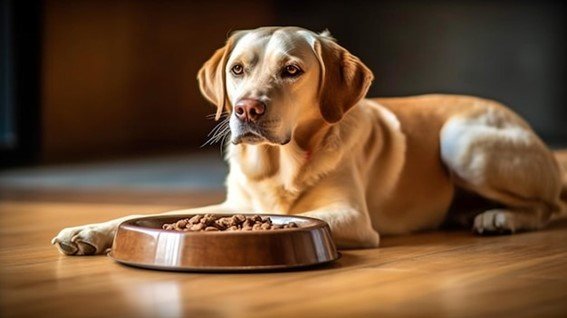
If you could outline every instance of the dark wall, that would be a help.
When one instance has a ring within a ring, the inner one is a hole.
[[[40,116],[41,109],[40,93],[41,26],[41,18],[42,6],[39,0],[18,1],[12,0],[0,1],[0,167],[35,162],[39,156],[41,133],[41,123]]]
[[[89,1],[37,0],[42,6],[29,6],[30,2],[18,1],[22,9],[13,25],[39,27],[39,32],[25,32],[16,38],[35,44],[36,49],[24,49],[14,56],[14,68],[23,68],[27,85],[19,85],[21,97],[14,110],[28,135],[34,137],[26,145],[29,154],[38,154],[42,162],[101,159],[108,156],[141,155],[163,150],[197,151],[215,122],[203,119],[214,110],[199,93],[196,77],[199,68],[225,40],[231,30],[253,28],[265,25],[296,25],[319,31],[328,28],[342,45],[361,58],[375,72],[376,80],[370,91],[370,96],[395,96],[435,92],[479,95],[504,102],[528,119],[545,140],[555,145],[567,146],[567,95],[565,6],[562,2],[542,1],[360,1],[302,1],[298,0],[242,1],[218,0],[214,1],[152,0]],[[35,118],[23,111],[36,106]],[[42,7],[41,16],[36,7]]]
[[[207,133],[215,124],[204,117],[216,111],[200,94],[196,78],[199,67],[225,42],[228,31],[240,28],[250,28],[273,22],[273,5],[268,1],[184,1],[180,0],[158,1],[139,0],[123,1],[76,1],[52,0],[44,4],[42,68],[42,162],[101,159],[106,157],[139,155],[167,151],[197,151],[206,139]]]
[[[278,1],[277,13],[278,25],[298,25],[317,30],[329,29],[342,45],[357,55],[374,71],[376,78],[369,94],[373,96],[387,96],[408,95],[437,92],[478,95],[498,100],[505,103],[525,117],[546,141],[558,145],[567,145],[567,90],[566,65],[567,47],[566,43],[567,27],[565,19],[565,5],[561,2],[541,1],[398,1],[311,1],[306,6],[304,1]]]

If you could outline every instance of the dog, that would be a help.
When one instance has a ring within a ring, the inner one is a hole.
[[[326,32],[318,34],[298,27],[264,27],[253,30],[234,32],[227,41],[201,68],[198,75],[200,89],[205,98],[216,106],[216,120],[226,116],[222,123],[230,129],[226,158],[230,167],[226,182],[227,196],[223,204],[172,212],[176,214],[217,213],[265,213],[296,214],[322,219],[329,224],[338,248],[373,248],[379,246],[380,235],[399,234],[435,229],[445,224],[458,192],[466,193],[488,204],[472,214],[458,211],[452,219],[470,226],[478,233],[502,233],[541,229],[552,217],[564,211],[567,190],[562,181],[562,170],[552,153],[521,117],[497,102],[477,97],[439,94],[394,98],[365,99],[374,75],[361,60],[342,47]],[[118,224],[137,215],[106,222],[63,229],[52,241],[62,253],[69,255],[99,254],[110,248]]]

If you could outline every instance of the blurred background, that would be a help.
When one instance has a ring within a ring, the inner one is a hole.
[[[356,1],[309,1],[287,0],[243,1],[112,1],[2,0],[0,6],[1,42],[0,63],[0,164],[5,168],[0,177],[0,186],[65,185],[75,187],[91,182],[105,187],[110,182],[161,188],[169,186],[191,187],[191,180],[201,180],[194,185],[221,186],[225,168],[222,164],[218,146],[200,148],[215,121],[204,118],[215,111],[199,93],[195,75],[202,64],[226,39],[230,31],[268,25],[296,25],[317,31],[329,29],[342,45],[358,56],[374,71],[376,78],[369,96],[395,96],[439,92],[477,95],[498,100],[508,105],[527,119],[546,142],[555,147],[567,146],[567,95],[565,3],[558,1]],[[100,162],[105,164],[85,167],[76,164]]]

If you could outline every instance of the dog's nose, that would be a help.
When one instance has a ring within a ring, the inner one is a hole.
[[[255,99],[245,98],[238,101],[235,106],[235,112],[237,117],[241,120],[247,122],[255,122],[260,117],[264,114],[266,107],[264,103]]]

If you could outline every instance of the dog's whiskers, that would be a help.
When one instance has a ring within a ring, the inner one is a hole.
[[[212,113],[205,116],[208,119],[216,119],[216,113]],[[228,116],[229,114],[230,113],[226,112],[226,111],[221,113],[220,118],[223,118]]]
[[[223,129],[220,133],[219,132],[216,136],[213,141],[213,143],[215,143],[222,139],[228,133],[230,128],[228,126],[224,128]]]
[[[207,136],[208,137],[209,137],[201,147],[214,144],[222,140],[230,131],[229,121],[229,117],[225,115],[225,118],[218,123],[211,131]],[[221,151],[222,153],[222,148]]]
[[[224,120],[220,122],[208,133],[207,137],[212,136],[213,136],[221,130],[225,126],[227,121]]]

